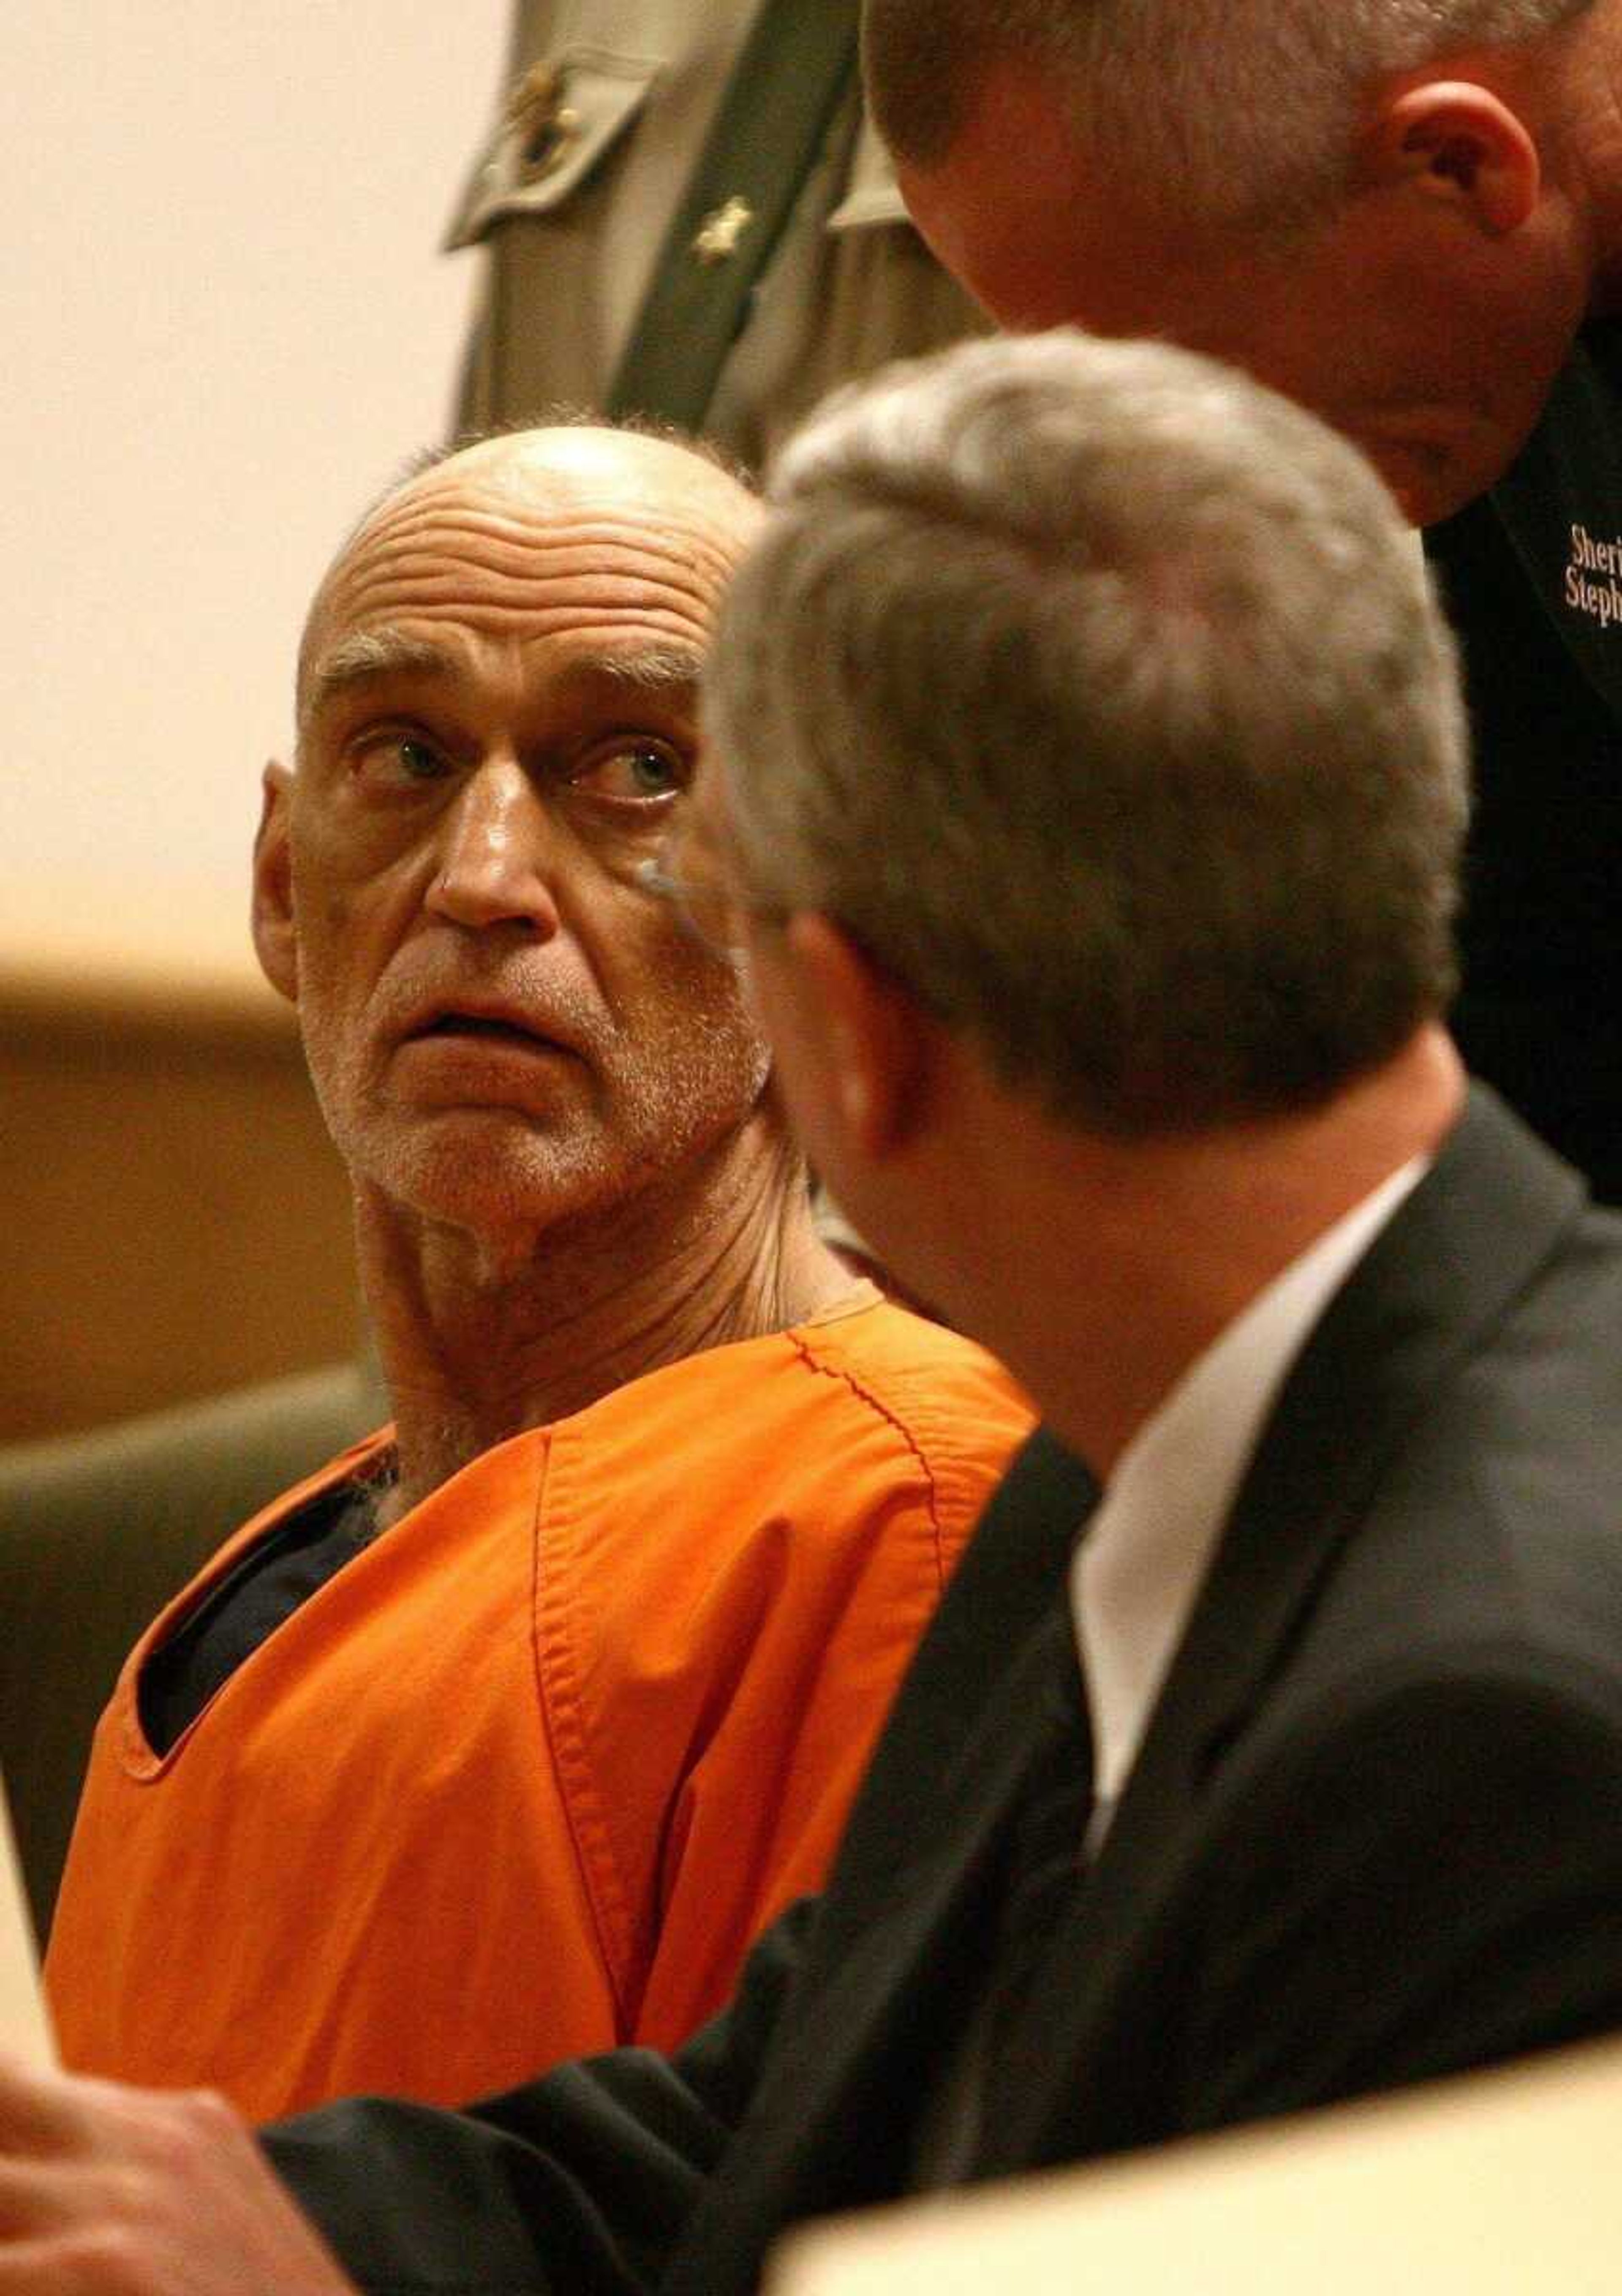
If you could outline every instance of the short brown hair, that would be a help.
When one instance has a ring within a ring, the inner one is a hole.
[[[1050,78],[1105,168],[1126,168],[1141,186],[1172,185],[1193,223],[1202,227],[1286,228],[1322,210],[1347,184],[1359,103],[1373,82],[1472,45],[1518,45],[1551,35],[1586,12],[1593,0],[864,0],[864,62],[869,107],[880,132],[896,155],[927,170],[950,151],[981,73],[997,61],[1023,63]]]

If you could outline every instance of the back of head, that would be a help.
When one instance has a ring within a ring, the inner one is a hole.
[[[965,346],[833,399],[787,452],[771,488],[776,515],[734,583],[719,629],[707,705],[745,884],[764,904],[825,910],[947,1025],[972,1035],[996,1071],[1066,1119],[1129,1136],[1312,1106],[1397,1050],[1452,993],[1451,922],[1465,804],[1466,749],[1452,642],[1395,508],[1363,459],[1307,416],[1238,374],[1171,348],[1059,334]]]
[[[1110,169],[1124,168],[1139,188],[1161,188],[1204,226],[1277,228],[1319,213],[1344,188],[1362,97],[1379,79],[1479,45],[1518,45],[1550,34],[1587,12],[1595,0],[864,0],[864,51],[870,107],[881,134],[897,156],[926,169],[946,153],[985,69],[1006,62],[1037,72],[1061,90],[1108,183]]]

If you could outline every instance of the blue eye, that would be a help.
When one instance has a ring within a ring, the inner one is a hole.
[[[373,784],[418,783],[440,779],[447,769],[444,757],[432,742],[420,736],[390,730],[380,730],[360,738],[352,750],[354,769]]]
[[[569,777],[574,785],[613,802],[642,805],[660,804],[683,791],[692,777],[689,763],[673,750],[656,742],[629,742],[589,759]]]

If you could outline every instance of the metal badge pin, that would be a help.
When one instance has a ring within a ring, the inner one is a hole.
[[[708,216],[692,242],[692,252],[702,263],[711,265],[726,260],[734,253],[741,239],[755,219],[755,211],[746,199],[734,195]]]
[[[564,102],[565,85],[563,73],[553,64],[541,62],[529,70],[514,86],[506,107],[510,130],[520,139],[519,170],[521,181],[532,183],[556,170],[582,127],[579,111]]]

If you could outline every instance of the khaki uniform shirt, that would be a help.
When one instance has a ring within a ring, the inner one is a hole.
[[[520,0],[509,81],[449,234],[447,245],[486,250],[483,307],[469,354],[459,416],[467,428],[535,416],[559,404],[602,405],[652,275],[667,226],[703,147],[754,14],[756,0]],[[839,112],[718,381],[704,429],[720,445],[756,465],[828,389],[883,364],[985,330],[986,321],[931,258],[906,217],[889,163],[853,92]],[[567,127],[537,151],[533,123],[509,119],[509,95],[537,66],[553,70]]]

